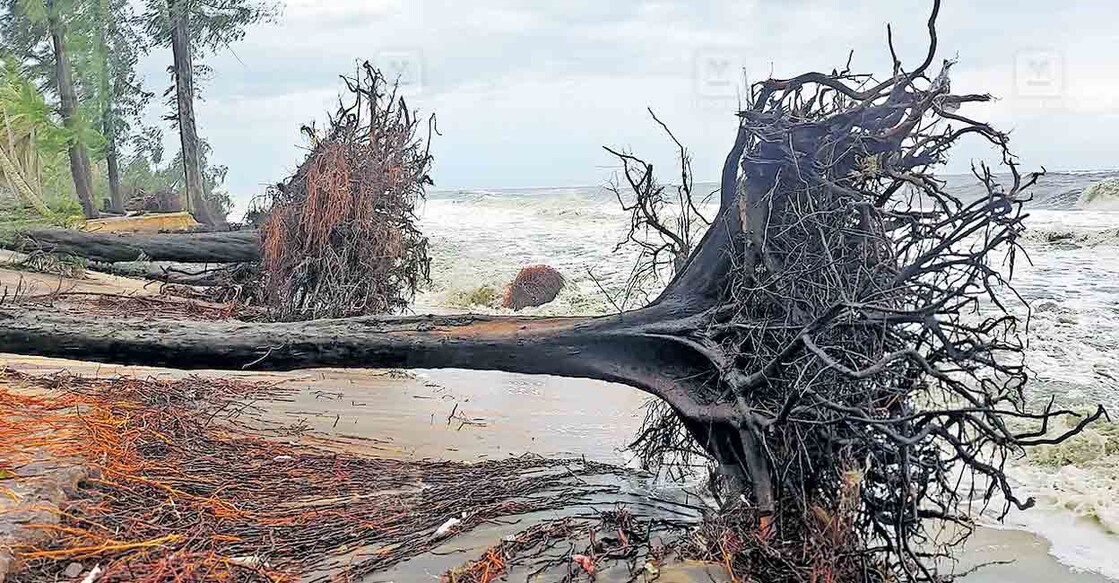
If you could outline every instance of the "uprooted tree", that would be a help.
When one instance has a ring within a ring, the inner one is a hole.
[[[918,67],[907,72],[895,56],[891,74],[881,81],[845,70],[754,83],[722,171],[719,212],[686,263],[656,300],[642,308],[608,316],[559,318],[480,316],[369,317],[284,323],[142,321],[129,318],[92,322],[23,305],[0,306],[0,351],[185,368],[286,369],[320,366],[450,367],[585,377],[624,383],[661,398],[675,415],[646,429],[639,448],[651,464],[693,450],[720,467],[723,500],[744,527],[760,531],[752,550],[733,557],[736,565],[772,580],[932,580],[940,524],[953,523],[968,532],[972,503],[1025,508],[1032,503],[1016,496],[1004,472],[1005,461],[1023,447],[1062,440],[1104,413],[1072,420],[1073,431],[1050,436],[1049,424],[1074,412],[1027,409],[1020,323],[1010,303],[1020,302],[1009,283],[1021,224],[1024,193],[1038,175],[1020,176],[1003,133],[959,113],[960,105],[988,100],[990,96],[951,94],[947,63],[933,76],[938,2],[934,2],[928,53]],[[1001,180],[984,165],[974,169],[987,194],[973,202],[956,199],[933,174],[960,138],[986,139],[1000,155]]]
[[[293,175],[254,201],[252,212],[260,216],[260,228],[224,232],[147,234],[128,236],[54,228],[30,230],[19,235],[17,250],[70,255],[96,262],[113,264],[140,260],[214,264],[219,266],[185,272],[178,268],[144,269],[155,279],[210,287],[209,297],[239,300],[268,307],[270,318],[284,321],[390,313],[406,306],[420,285],[429,279],[428,241],[418,229],[415,208],[430,184],[432,157],[429,150],[435,118],[429,116],[426,139],[419,134],[422,121],[378,70],[365,62],[353,77],[342,76],[350,100],[342,100],[323,131],[307,125],[302,128],[311,150]],[[105,270],[123,274],[130,271],[109,266]]]
[[[417,137],[420,121],[376,68],[366,62],[353,78],[342,77],[355,101],[341,105],[324,132],[305,126],[304,132],[312,144],[310,154],[292,177],[269,191],[269,209],[260,230],[263,279],[260,286],[277,319],[289,320],[391,313],[405,307],[419,285],[429,278],[428,242],[416,226],[415,204],[425,195],[432,158],[429,149],[434,117],[429,118],[427,140]]]

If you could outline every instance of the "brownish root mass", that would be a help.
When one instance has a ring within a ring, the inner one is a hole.
[[[564,277],[555,269],[546,265],[532,265],[522,268],[507,289],[503,298],[502,306],[516,310],[543,305],[554,300],[565,285]]]
[[[325,133],[304,126],[313,148],[293,177],[270,191],[271,209],[260,230],[263,277],[261,288],[278,320],[298,320],[392,312],[405,306],[420,284],[427,281],[429,271],[428,242],[416,226],[415,208],[431,181],[428,174],[432,160],[424,140],[416,136],[419,122],[394,90],[386,94],[386,83],[381,73],[367,64],[355,78],[343,78],[354,98],[352,105],[342,107],[332,118]]]

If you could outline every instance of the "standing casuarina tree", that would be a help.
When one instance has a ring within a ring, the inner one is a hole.
[[[123,212],[125,200],[121,185],[120,149],[131,128],[152,96],[142,88],[134,71],[143,47],[143,40],[128,0],[91,0],[89,24],[89,48],[87,52],[91,62],[83,69],[89,78],[99,121],[99,128],[105,140],[104,153],[108,177],[111,209],[117,212]]]
[[[81,136],[83,129],[78,110],[78,99],[71,68],[67,39],[69,21],[80,17],[80,10],[66,0],[21,0],[14,9],[20,11],[29,28],[45,27],[44,31],[49,38],[54,86],[58,93],[60,115],[69,134],[68,149],[71,173],[75,189],[85,217],[94,218],[98,216],[93,194],[91,166],[88,150]],[[33,39],[29,44],[29,48],[36,44]]]
[[[208,206],[202,170],[202,153],[194,114],[195,88],[195,74],[204,69],[194,62],[209,52],[217,51],[243,38],[247,27],[255,23],[271,18],[274,12],[271,6],[247,0],[220,0],[216,2],[205,2],[198,0],[148,0],[145,18],[147,30],[153,45],[171,47],[174,62],[170,69],[173,77],[176,109],[175,120],[179,130],[186,192],[185,204],[202,223],[215,224],[220,221]]]

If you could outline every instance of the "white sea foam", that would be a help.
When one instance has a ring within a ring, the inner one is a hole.
[[[1078,208],[1089,208],[1093,209],[1106,208],[1119,208],[1119,179],[1114,177],[1098,181],[1084,189],[1077,201]]]

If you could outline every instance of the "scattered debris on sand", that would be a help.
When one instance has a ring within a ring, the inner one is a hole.
[[[675,540],[682,527],[680,523],[661,520],[640,520],[622,504],[591,518],[577,518],[567,517],[537,524],[516,534],[504,537],[498,544],[486,550],[476,559],[443,574],[442,579],[445,583],[487,583],[498,580],[594,580],[597,575],[616,571],[630,581],[654,581],[672,548],[664,540]]]
[[[292,389],[273,383],[197,377],[176,380],[92,379],[64,374],[40,377],[7,370],[0,373],[0,478],[0,498],[40,509],[34,513],[6,511],[0,530],[11,555],[4,563],[13,581],[57,580],[98,567],[101,580],[269,580],[357,578],[429,551],[451,538],[433,535],[451,517],[458,517],[448,535],[460,534],[497,518],[576,506],[596,495],[615,493],[619,487],[592,477],[625,474],[626,470],[582,460],[554,460],[528,456],[470,464],[363,457],[338,449],[293,444],[291,438],[300,428],[263,429],[252,421],[262,402],[281,398]]]

